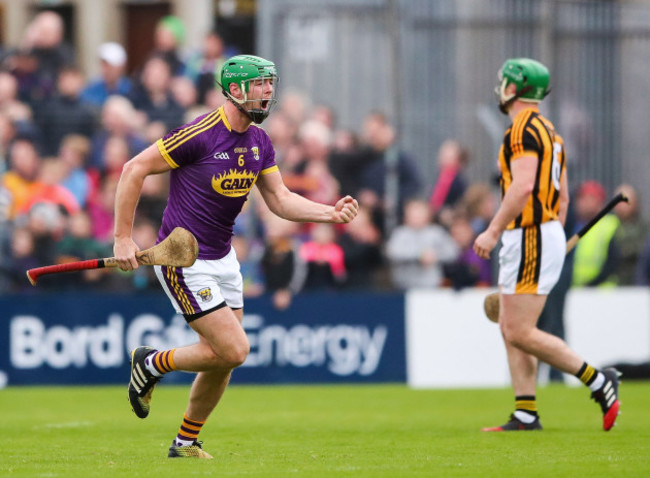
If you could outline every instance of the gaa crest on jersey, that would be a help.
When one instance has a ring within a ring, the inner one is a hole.
[[[218,193],[228,197],[238,197],[246,195],[250,190],[255,182],[257,174],[251,171],[239,171],[235,169],[231,169],[217,176],[213,176],[212,181],[212,187]]]
[[[210,287],[206,287],[201,289],[197,292],[197,295],[201,298],[203,302],[210,302],[213,298]]]
[[[253,151],[254,159],[257,161],[259,161],[260,158],[259,153],[259,147],[255,146],[251,148],[252,153]]]

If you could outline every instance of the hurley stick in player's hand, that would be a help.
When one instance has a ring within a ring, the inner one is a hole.
[[[623,193],[619,193],[609,201],[609,203],[594,217],[575,234],[568,239],[566,246],[566,255],[577,245],[579,239],[585,235],[596,223],[612,210],[615,206],[621,202],[628,202],[629,200],[627,196]],[[490,293],[484,300],[484,310],[487,317],[494,322],[498,322],[500,309],[499,302],[499,293]]]
[[[172,231],[168,237],[157,245],[136,254],[137,261],[141,265],[161,265],[175,267],[188,267],[193,265],[198,255],[198,243],[193,234],[183,228],[177,227]],[[43,275],[65,272],[104,268],[113,268],[118,266],[118,260],[114,257],[109,258],[95,259],[41,267],[28,270],[27,276],[32,285],[36,285],[38,278]]]

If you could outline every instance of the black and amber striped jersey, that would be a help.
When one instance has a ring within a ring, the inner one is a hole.
[[[499,167],[501,174],[501,192],[502,198],[512,183],[512,162],[524,156],[534,156],[538,158],[537,172],[533,191],[520,215],[508,224],[507,229],[521,228],[539,224],[558,219],[559,212],[560,184],[562,175],[566,174],[566,159],[563,139],[556,133],[552,123],[541,115],[536,107],[524,109],[515,117],[512,125],[507,129],[499,154]]]

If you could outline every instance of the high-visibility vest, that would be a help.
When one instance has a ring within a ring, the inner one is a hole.
[[[597,277],[606,262],[609,246],[620,224],[619,218],[613,214],[608,214],[601,219],[586,235],[581,238],[576,247],[574,256],[573,281],[573,286],[583,286],[587,284]],[[612,275],[600,286],[612,286],[617,284],[618,280],[617,275]]]

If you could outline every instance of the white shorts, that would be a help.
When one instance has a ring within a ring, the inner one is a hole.
[[[560,221],[550,221],[541,225],[504,231],[501,238],[502,246],[499,255],[499,285],[503,294],[531,294],[548,295],[558,280],[563,267],[566,251],[566,237]]]
[[[216,260],[203,260],[197,259],[193,266],[187,268],[159,266],[154,267],[157,276],[161,284],[177,313],[184,315],[188,322],[200,317],[213,310],[226,306],[234,309],[243,308],[243,281],[235,251],[231,248],[230,252],[223,258]]]

